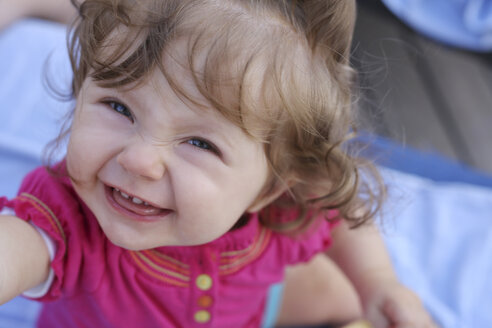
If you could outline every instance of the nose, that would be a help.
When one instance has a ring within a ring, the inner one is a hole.
[[[158,148],[143,141],[138,142],[126,146],[117,156],[117,162],[128,172],[134,175],[146,178],[152,180],[158,180],[162,178],[166,170],[164,162]]]

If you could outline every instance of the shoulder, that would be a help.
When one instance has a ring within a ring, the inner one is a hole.
[[[24,179],[18,192],[17,197],[12,201],[15,205],[15,210],[18,215],[24,214],[24,219],[31,214],[38,212],[38,216],[48,217],[50,221],[54,220],[58,223],[61,219],[72,216],[74,212],[78,212],[80,206],[78,198],[65,171],[65,163],[61,162],[51,167],[39,167],[28,174]]]
[[[17,217],[26,221],[30,222],[46,232],[62,248],[66,245],[68,236],[74,237],[82,233],[84,229],[84,214],[83,207],[65,171],[65,163],[61,162],[49,168],[45,167],[40,167],[30,172],[24,179],[16,197],[7,203],[7,206],[13,209]]]
[[[332,230],[339,223],[333,220],[337,215],[336,211],[330,211],[319,214],[312,219],[312,223],[304,230],[300,232],[285,233],[283,232],[272,232],[272,242],[275,250],[278,254],[277,258],[281,259],[288,265],[309,261],[315,255],[328,249],[332,243]],[[292,212],[287,210],[285,214],[287,217],[292,216]]]
[[[18,194],[26,193],[39,195],[45,198],[51,198],[52,193],[58,196],[65,194],[71,194],[71,184],[66,171],[65,162],[61,162],[51,167],[42,166],[37,168],[29,173],[23,180],[20,188]]]
[[[64,162],[60,162],[51,168],[44,167],[40,167],[30,172],[24,179],[16,197],[7,205],[12,208],[18,217],[26,221],[30,221],[40,228],[48,232],[49,236],[56,236],[65,239],[65,224],[66,218],[72,217],[77,208],[79,207],[78,200],[68,178],[63,175],[64,166]]]
[[[87,208],[78,197],[65,170],[65,163],[61,162],[50,168],[40,167],[32,171],[26,176],[16,197],[7,203],[7,206],[13,209],[17,217],[31,223],[44,232],[56,250],[51,264],[54,274],[54,278],[49,291],[41,300],[51,300],[60,297],[62,288],[66,293],[76,292],[79,281],[76,279],[84,268],[95,256],[89,257],[93,253],[97,255],[94,249],[103,250],[105,240],[92,213]],[[91,277],[100,277],[100,270]]]

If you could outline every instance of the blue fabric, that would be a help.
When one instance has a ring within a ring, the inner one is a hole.
[[[361,135],[357,141],[368,145],[362,152],[363,155],[370,158],[379,165],[415,175],[426,177],[438,182],[462,182],[487,187],[492,187],[492,175],[479,171],[473,169],[463,164],[444,157],[436,152],[427,151],[426,152],[403,146],[382,137],[371,135]]]
[[[15,189],[11,186],[18,186],[21,178],[24,174],[40,164],[40,160],[45,145],[57,136],[64,115],[72,104],[60,100],[47,85],[51,84],[57,92],[70,93],[67,88],[70,84],[69,63],[65,48],[65,29],[61,25],[35,20],[29,20],[12,26],[8,29],[0,33],[0,152],[1,165],[0,174],[0,194],[10,196],[15,195]],[[44,79],[49,76],[48,80]]]
[[[362,136],[361,141],[371,143],[365,154],[387,168],[383,170],[383,175],[389,189],[388,207],[381,220],[384,239],[399,277],[404,283],[419,294],[427,308],[441,327],[460,328],[487,327],[492,325],[492,283],[489,279],[492,275],[492,223],[490,214],[492,210],[492,175],[473,170],[460,163],[454,162],[435,153],[418,151],[411,148],[405,148],[383,138],[371,136]]]
[[[48,89],[48,82],[60,92],[67,94],[70,79],[68,59],[65,48],[65,29],[61,25],[35,20],[27,20],[14,25],[0,33],[0,195],[14,196],[23,176],[35,167],[40,166],[44,147],[48,142],[56,137],[65,113],[73,105],[52,96],[56,95]],[[32,328],[39,312],[40,303],[19,297],[0,307],[0,328]],[[51,77],[47,82],[43,78],[48,75]]]
[[[492,1],[488,0],[383,0],[386,6],[396,15],[402,20],[420,32],[430,37],[451,45],[478,51],[488,51],[492,50]]]
[[[271,286],[269,292],[262,325],[262,328],[272,328],[274,327],[279,313],[282,300],[284,284],[282,283],[278,283]]]
[[[34,324],[38,316],[41,304],[21,297],[18,297],[13,300],[1,306],[0,307],[0,328],[34,328],[36,324]]]
[[[490,280],[492,273],[492,223],[490,219],[492,211],[492,178],[434,154],[420,152],[399,146],[385,139],[375,138],[366,154],[378,159],[380,164],[397,170],[386,169],[383,176],[390,187],[390,199],[382,223],[385,240],[400,279],[418,293],[431,313],[443,328],[487,327],[492,325],[492,284]],[[69,67],[64,50],[65,32],[61,26],[37,21],[25,21],[13,26],[0,34],[0,170],[0,194],[13,196],[24,173],[41,163],[40,159],[44,145],[58,134],[63,115],[72,104],[53,99],[42,83],[43,69],[47,67],[57,86],[69,85]],[[32,327],[40,306],[20,297],[0,307],[0,328]],[[273,318],[281,299],[281,291],[278,286],[272,289],[268,312]],[[51,65],[45,66],[45,60],[51,53]]]
[[[492,275],[492,225],[491,217],[492,209],[492,189],[459,182],[439,182],[414,175],[389,170],[385,172],[385,180],[390,187],[390,198],[382,225],[383,235],[399,278],[420,295],[424,303],[441,327],[451,328],[478,327],[488,327],[492,325],[492,283],[490,279]]]

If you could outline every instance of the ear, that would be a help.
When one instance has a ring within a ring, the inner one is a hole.
[[[289,188],[287,184],[283,183],[276,182],[274,186],[267,191],[260,193],[260,195],[245,212],[251,213],[260,211],[262,209],[274,201],[279,197]]]

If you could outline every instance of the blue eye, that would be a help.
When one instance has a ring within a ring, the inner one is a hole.
[[[210,151],[216,154],[219,154],[219,152],[216,147],[211,144],[208,142],[201,139],[195,138],[193,138],[189,140],[188,139],[187,143],[198,148],[205,150]]]
[[[125,116],[133,122],[133,116],[130,110],[124,105],[118,102],[114,101],[107,101],[106,104],[112,109],[116,112],[124,116]]]

